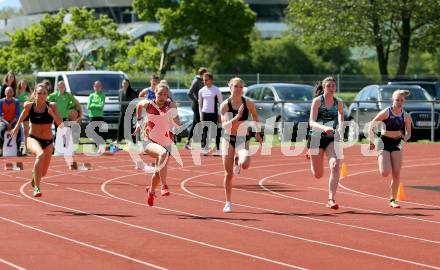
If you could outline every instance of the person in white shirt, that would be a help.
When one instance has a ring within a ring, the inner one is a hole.
[[[212,121],[217,127],[218,121],[218,105],[222,103],[223,101],[222,95],[220,89],[213,84],[213,75],[207,72],[203,75],[203,79],[205,86],[199,91],[198,95],[199,105],[200,119],[203,121]],[[208,132],[208,128],[204,126],[203,130],[201,144],[202,148],[204,148],[203,153],[205,156],[208,155],[209,149],[209,144],[207,144]],[[217,150],[215,155],[220,156],[220,135],[217,131],[216,144]]]

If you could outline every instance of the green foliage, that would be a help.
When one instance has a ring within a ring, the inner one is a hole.
[[[159,69],[160,54],[161,52],[158,46],[157,40],[152,36],[146,36],[143,41],[137,40],[132,47],[128,50],[128,61],[130,66],[130,70],[136,72],[140,72],[145,73],[149,72],[151,73]]]
[[[162,8],[160,9],[176,8],[177,6],[177,1],[173,0],[144,0],[142,1],[134,0],[132,4],[133,5],[133,9],[137,12],[140,18],[147,20],[152,21],[156,19],[156,15],[159,9]]]
[[[126,58],[126,49],[128,45],[128,36],[117,33],[117,26],[112,20],[105,16],[96,17],[93,10],[88,10],[84,8],[71,8],[68,15],[71,20],[64,20],[68,13],[64,10],[60,10],[56,15],[45,15],[41,21],[32,25],[27,28],[18,30],[14,34],[10,34],[12,42],[6,46],[0,49],[0,55],[1,71],[13,70],[18,73],[31,73],[36,70],[51,70],[84,69],[86,65],[93,66],[102,66],[106,65],[111,67],[116,66],[116,64]]]
[[[195,63],[199,65],[206,63],[209,68],[217,73],[230,73],[239,74],[252,73],[275,74],[304,74],[345,73],[351,74],[360,72],[360,68],[354,61],[350,60],[350,54],[349,50],[340,48],[320,49],[316,49],[310,46],[306,47],[298,45],[300,43],[293,37],[289,35],[285,35],[277,39],[262,39],[258,34],[254,33],[251,40],[251,48],[244,54],[240,54],[230,58],[225,58],[218,54],[216,50],[209,46],[202,46],[198,48],[195,58]]]
[[[391,52],[399,51],[396,73],[404,74],[409,59],[408,55],[412,48],[429,49],[434,50],[439,42],[437,37],[440,25],[440,2],[428,0],[413,0],[399,1],[377,0],[342,0],[338,1],[316,0],[291,0],[287,11],[288,19],[293,27],[293,32],[305,42],[327,48],[337,46],[349,47],[360,46],[371,46],[376,49],[380,73],[388,75],[388,64]]]
[[[194,0],[168,1],[164,0],[160,1],[150,0],[134,0],[133,3],[134,10],[138,13],[141,18],[148,20],[156,19],[160,22],[161,30],[157,35],[157,39],[161,50],[161,61],[159,69],[162,74],[171,68],[172,64],[178,63],[182,63],[186,65],[193,65],[192,58],[197,47],[206,45],[213,48],[220,55],[225,58],[242,53],[249,49],[249,36],[255,22],[256,14],[241,0],[219,0],[215,1],[205,0]]]
[[[70,19],[68,23],[63,24],[62,29],[67,34],[63,36],[64,41],[71,49],[71,69],[75,70],[84,68],[86,64],[93,66],[100,66],[104,64],[104,58],[109,61],[106,64],[110,66],[117,65],[118,60],[114,57],[123,58],[126,54],[124,48],[128,43],[128,36],[121,34],[117,32],[117,24],[106,15],[100,15],[98,19],[94,11],[83,8],[74,7],[69,9]],[[97,57],[87,62],[86,56],[89,56],[92,50],[98,50]]]
[[[45,15],[39,24],[34,24],[27,28],[18,30],[10,36],[12,40],[11,44],[2,48],[0,53],[1,63],[5,63],[2,67],[3,71],[8,70],[13,70],[19,73],[30,73],[35,69],[49,70],[54,69],[66,69],[67,65],[68,51],[62,39],[65,32],[61,29],[65,12],[61,11],[55,15]]]
[[[319,66],[314,64],[318,61],[311,60],[314,56],[309,54],[304,50],[295,44],[295,42],[293,38],[289,36],[285,36],[280,39],[258,40],[252,44],[252,62],[254,69],[261,73],[302,74],[312,74],[319,70]]]

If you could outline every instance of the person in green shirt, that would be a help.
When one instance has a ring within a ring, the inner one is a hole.
[[[104,114],[105,94],[101,91],[102,89],[102,85],[100,81],[96,81],[94,84],[93,89],[94,87],[94,92],[89,95],[88,100],[87,108],[89,112],[89,116],[91,121],[102,121],[104,120],[103,116]]]
[[[20,112],[22,112],[24,108],[24,102],[26,102],[30,100],[32,94],[29,85],[28,81],[23,79],[18,82],[16,96],[19,102],[20,106]],[[25,155],[26,155],[27,149],[26,151],[27,140],[29,133],[29,119],[28,117],[24,119],[23,124],[23,130],[24,128],[23,137],[21,141],[22,143],[20,154]]]
[[[81,121],[82,115],[82,111],[81,106],[77,99],[70,93],[65,91],[66,87],[65,82],[61,80],[57,85],[58,86],[57,90],[50,94],[47,99],[50,102],[55,102],[57,106],[58,111],[63,121]]]
[[[89,113],[90,122],[99,121],[104,121],[104,116],[105,94],[101,91],[102,89],[102,85],[100,81],[95,81],[94,85],[93,86],[94,92],[89,95],[88,100],[87,108]],[[99,130],[98,128],[98,132],[96,132],[99,136]]]

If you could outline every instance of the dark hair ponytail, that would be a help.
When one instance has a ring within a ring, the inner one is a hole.
[[[323,94],[323,84],[322,86],[323,81],[319,81],[315,86],[314,90],[315,96],[315,97],[319,96]]]
[[[324,86],[325,82],[330,81],[332,81],[336,83],[336,79],[335,81],[334,77],[328,76],[330,77],[327,77],[321,81],[318,82],[315,86],[314,93],[315,91],[315,97],[322,95],[324,92]]]

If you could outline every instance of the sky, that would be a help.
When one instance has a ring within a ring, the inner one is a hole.
[[[19,0],[0,0],[0,9],[1,9],[5,7],[13,7],[20,8],[21,6],[21,4]]]

